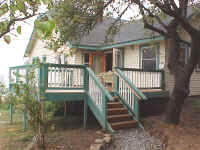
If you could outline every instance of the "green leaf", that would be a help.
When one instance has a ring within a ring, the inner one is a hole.
[[[21,26],[18,26],[17,29],[17,33],[20,34],[21,34]]]
[[[0,8],[0,17],[4,15],[4,14],[8,12],[8,5],[7,4],[3,4]]]
[[[49,4],[50,2],[50,0],[43,0],[41,1],[45,4]]]
[[[10,44],[11,40],[11,39],[9,35],[5,35],[4,37],[4,41],[8,44]]]

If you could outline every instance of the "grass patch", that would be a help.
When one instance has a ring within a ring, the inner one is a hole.
[[[194,100],[191,102],[192,106],[192,107],[196,108],[200,108],[200,99],[196,99],[198,100]]]
[[[19,111],[15,111],[15,113],[13,113],[13,122],[12,126],[9,122],[9,111],[7,110],[0,110],[1,115],[0,118],[0,149],[5,150],[22,150],[27,144],[32,139],[33,135],[31,131],[27,129],[28,130],[24,131],[23,126],[23,112]]]

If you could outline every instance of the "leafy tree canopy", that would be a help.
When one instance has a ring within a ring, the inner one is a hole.
[[[51,8],[53,5],[54,0],[0,0],[0,38],[4,38],[5,42],[6,42],[9,44],[11,41],[10,33],[13,31],[15,31],[19,34],[21,34],[22,30],[20,25],[16,23],[24,21],[30,18],[39,14],[40,10],[41,9],[39,9],[41,5],[45,5],[49,8]]]

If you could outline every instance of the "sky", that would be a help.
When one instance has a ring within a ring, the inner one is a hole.
[[[24,60],[23,58],[25,50],[29,40],[31,34],[33,29],[33,23],[35,18],[33,18],[28,21],[19,24],[23,25],[22,26],[22,34],[20,35],[11,35],[12,37],[11,42],[12,43],[8,44],[2,39],[0,39],[0,52],[1,50],[0,57],[0,81],[2,81],[6,83],[7,85],[8,81],[8,77],[9,67],[14,66],[23,65]]]

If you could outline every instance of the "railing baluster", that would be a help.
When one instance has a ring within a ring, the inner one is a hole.
[[[139,88],[146,89],[153,89],[151,88],[157,89],[161,89],[162,87],[162,83],[164,79],[162,77],[163,75],[161,70],[146,71],[146,70],[139,69],[125,68],[121,68],[121,71],[124,72],[125,76],[138,88],[141,89]]]
[[[78,88],[82,88],[84,87],[83,82],[83,72],[84,68],[82,67],[71,67],[67,65],[55,64],[50,64],[48,68],[48,87],[53,88],[58,88],[56,89],[63,88],[74,88],[74,89]]]

